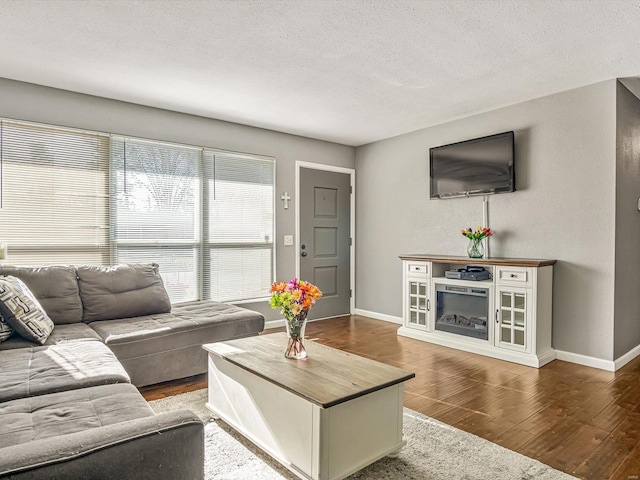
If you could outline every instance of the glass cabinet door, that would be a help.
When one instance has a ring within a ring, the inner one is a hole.
[[[498,287],[497,291],[496,306],[496,345],[501,347],[512,348],[518,350],[528,350],[528,322],[527,318],[529,314],[528,302],[529,292],[525,289],[519,289],[512,287]]]
[[[408,279],[407,289],[408,295],[408,318],[409,326],[427,329],[427,317],[429,308],[428,289],[428,284],[424,281],[412,279]]]

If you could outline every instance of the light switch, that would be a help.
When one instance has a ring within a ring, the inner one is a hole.
[[[287,246],[292,246],[293,244],[293,235],[284,235],[284,245]]]

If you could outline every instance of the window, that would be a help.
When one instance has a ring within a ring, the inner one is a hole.
[[[172,303],[201,299],[231,301],[266,297],[274,277],[274,160],[270,158],[61,128],[2,120],[0,128],[0,239],[9,245],[10,262],[17,264],[48,264],[61,263],[106,265],[116,263],[157,262]]]
[[[112,144],[112,238],[114,250],[114,263],[154,262],[159,264],[167,292],[174,303],[201,299],[199,289],[200,227],[200,207],[201,203],[200,180],[201,149],[147,141],[114,137]]]
[[[26,265],[68,263],[108,264],[110,259],[109,242],[108,185],[109,159],[109,135],[5,120],[0,120],[0,239],[8,244],[11,263]]]
[[[270,159],[224,152],[205,151],[205,188],[204,257],[204,293],[206,298],[225,300],[240,300],[266,296],[273,281],[274,249],[274,162]]]

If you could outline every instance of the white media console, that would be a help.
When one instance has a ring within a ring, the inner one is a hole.
[[[502,258],[474,259],[463,257],[417,254],[400,256],[403,262],[403,325],[398,331],[399,335],[539,368],[557,357],[551,345],[552,325],[552,300],[553,266],[557,260],[512,259]],[[492,278],[478,281],[445,278],[445,272],[467,266],[481,266],[490,272]]]

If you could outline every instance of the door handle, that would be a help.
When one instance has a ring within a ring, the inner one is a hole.
[[[307,256],[307,252],[303,251],[302,253],[301,251],[301,256],[304,257],[306,257]]]
[[[496,323],[499,323],[498,316],[499,309],[496,309],[495,314],[495,319]]]
[[[430,311],[430,301],[428,298],[426,304],[427,311]]]

